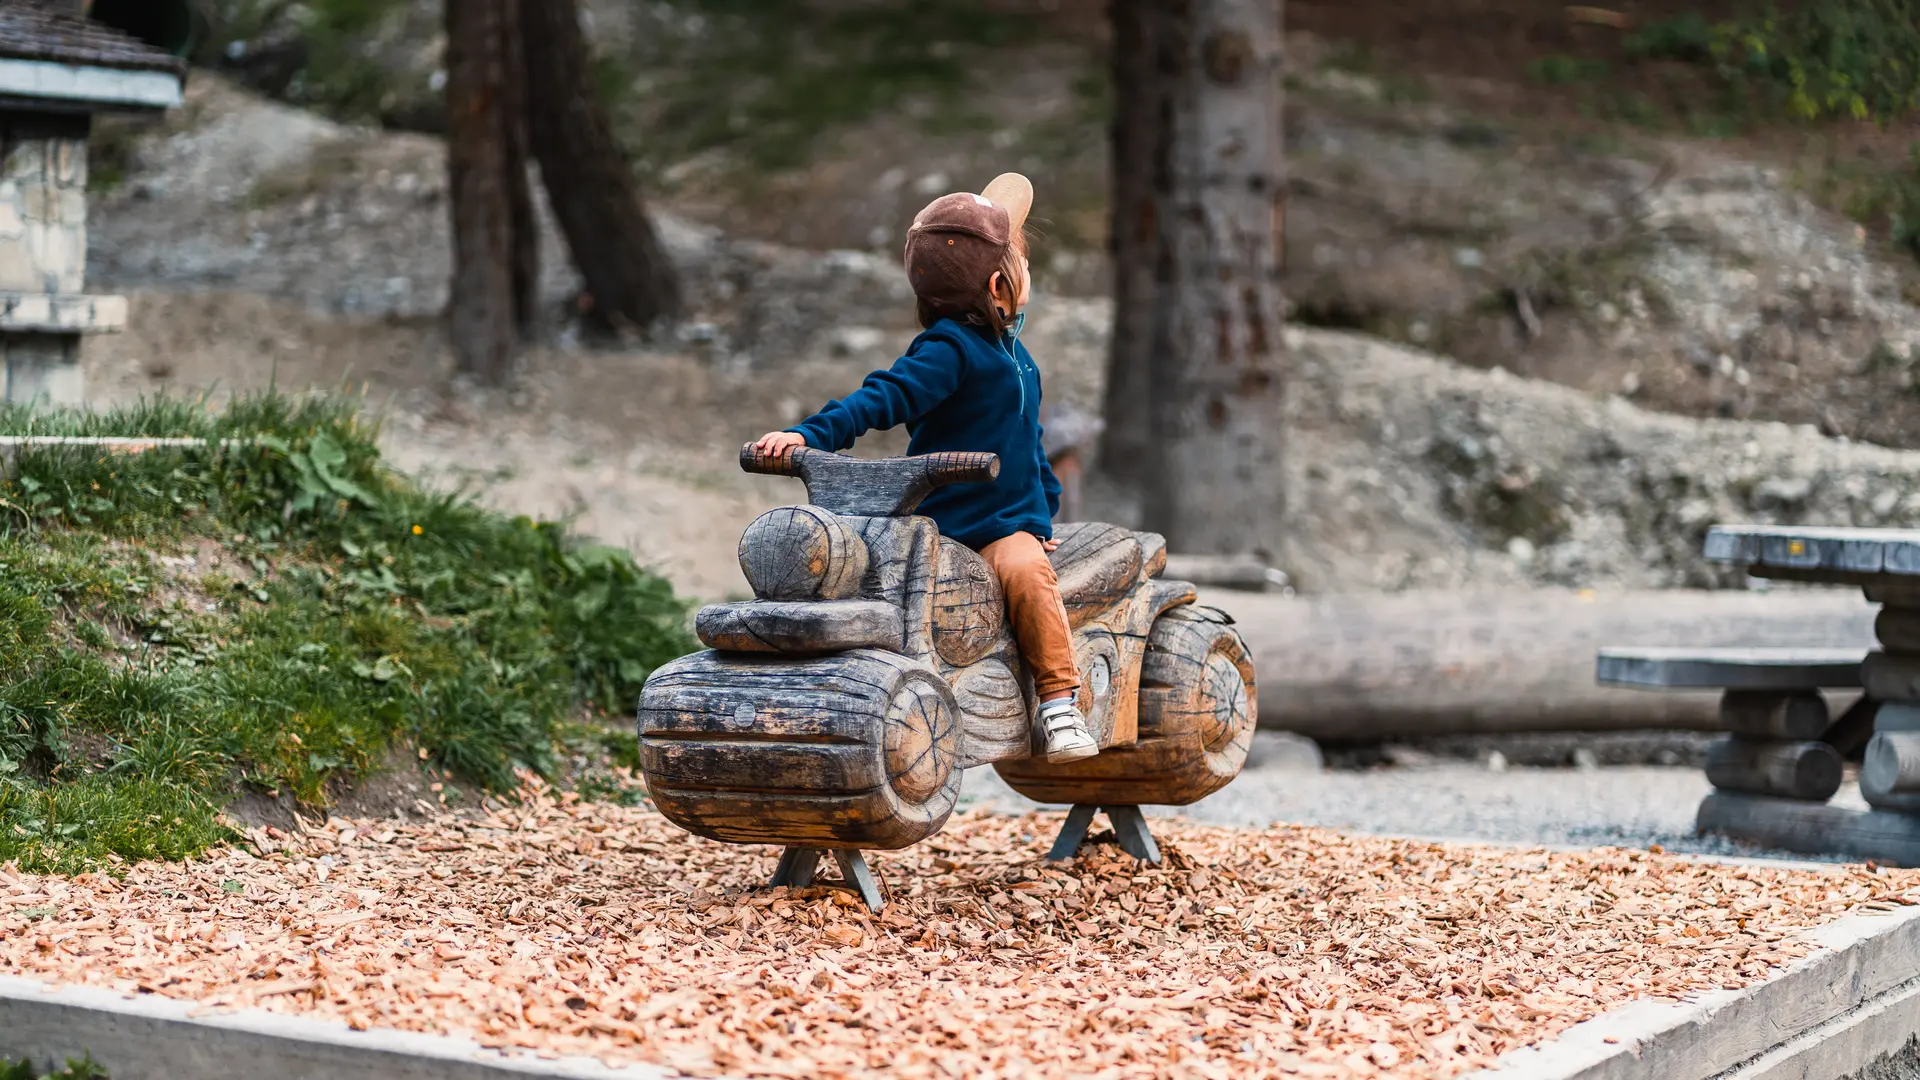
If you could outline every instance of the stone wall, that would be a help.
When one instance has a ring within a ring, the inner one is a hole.
[[[0,143],[0,250],[0,291],[76,294],[82,292],[86,253],[86,143],[82,137],[27,137]]]

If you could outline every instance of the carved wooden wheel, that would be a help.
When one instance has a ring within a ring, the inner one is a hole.
[[[1223,612],[1189,604],[1169,610],[1153,623],[1141,672],[1138,742],[1110,747],[1093,758],[1053,766],[1039,759],[998,762],[995,769],[1016,791],[1038,801],[1051,803],[1188,805],[1230,783],[1244,765],[1257,717],[1256,687],[1250,654]]]
[[[1228,650],[1214,649],[1208,654],[1198,686],[1195,701],[1201,741],[1209,753],[1226,753],[1236,738],[1250,739],[1252,711],[1251,680],[1243,670],[1238,658],[1229,655]]]
[[[657,670],[645,685],[639,714],[640,760],[650,797],[667,818],[699,835],[728,842],[889,849],[907,846],[939,831],[955,805],[960,786],[958,712],[952,691],[931,666],[890,651],[858,648],[838,655],[808,658],[709,651],[682,658]]]
[[[885,757],[888,780],[898,797],[910,803],[921,804],[936,796],[954,771],[957,745],[957,718],[950,691],[942,685],[930,685],[924,678],[910,678],[890,701],[885,724]]]

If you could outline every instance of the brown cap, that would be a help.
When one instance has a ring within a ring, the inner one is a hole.
[[[916,216],[906,243],[905,262],[910,284],[919,299],[939,311],[965,311],[978,304],[988,280],[1000,267],[1012,243],[1023,226],[1032,202],[1032,187],[1025,177],[1009,172],[996,178],[981,194],[957,193],[937,198]]]

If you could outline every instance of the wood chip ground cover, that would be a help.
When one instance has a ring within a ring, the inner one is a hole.
[[[903,1076],[1452,1076],[1630,1000],[1746,985],[1811,949],[1796,934],[1854,909],[1910,904],[1920,893],[1920,871],[1728,867],[1622,850],[1564,853],[1431,844],[1282,826],[1256,832],[1156,821],[1167,863],[1147,868],[1103,842],[1058,867],[1040,859],[1061,816],[960,815],[933,841],[874,858],[892,901],[876,918],[840,889],[763,890],[775,852],[698,841],[649,812],[533,790],[522,804],[417,825],[335,819],[294,836],[250,831],[251,849],[222,849],[191,863],[140,863],[123,876],[40,877],[0,867],[0,973],[398,1028],[469,1035],[488,1045],[661,1063],[695,1075],[838,1076],[881,1070]]]

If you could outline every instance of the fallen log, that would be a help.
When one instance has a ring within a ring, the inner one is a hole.
[[[1849,856],[1899,867],[1920,866],[1920,817],[1885,810],[1861,811],[1840,806],[1715,790],[1703,800],[1697,812],[1696,831],[1702,834],[1720,835],[1765,848],[1810,854]]]
[[[1787,646],[1874,647],[1874,610],[1856,590],[1782,590],[1770,591],[1649,591],[1596,593],[1555,590],[1438,592],[1302,597],[1208,589],[1202,600],[1230,612],[1253,653],[1260,687],[1260,726],[1337,742],[1426,735],[1663,729],[1722,730],[1718,691],[1651,691],[1598,686],[1595,677],[1595,651],[1606,645],[1783,647]],[[1844,712],[1854,696],[1834,694],[1834,713]]]

